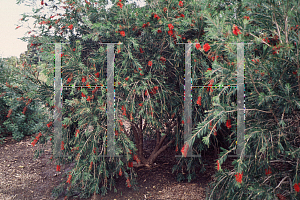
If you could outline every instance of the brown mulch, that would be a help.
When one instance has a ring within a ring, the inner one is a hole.
[[[56,163],[50,162],[51,150],[50,142],[47,143],[44,155],[37,159],[34,158],[34,150],[39,149],[39,145],[32,147],[31,142],[31,136],[26,136],[22,141],[18,142],[10,138],[5,139],[5,143],[0,145],[0,199],[11,200],[9,199],[28,200],[56,199],[51,194],[52,189],[60,184],[63,179],[63,174],[66,169],[70,169],[70,164],[61,167],[61,172],[56,172]],[[138,175],[137,180],[139,189],[127,188],[125,184],[125,177],[118,177],[116,180],[117,193],[108,189],[108,194],[104,197],[98,195],[88,198],[88,200],[97,199],[174,199],[205,199],[206,189],[208,183],[212,180],[212,176],[215,172],[215,157],[208,155],[206,157],[209,162],[206,166],[206,172],[200,175],[198,179],[190,182],[185,181],[180,183],[176,181],[176,174],[172,174],[172,166],[177,163],[175,156],[175,151],[170,147],[158,157],[154,166],[150,169],[145,167],[135,169]],[[61,195],[58,200],[64,199],[64,195]],[[81,199],[75,196],[68,199]],[[148,141],[150,147],[153,142]]]

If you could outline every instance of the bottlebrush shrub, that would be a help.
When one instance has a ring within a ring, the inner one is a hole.
[[[0,77],[1,83],[7,83],[7,86],[1,86],[0,91],[2,95],[0,95],[0,105],[1,117],[0,138],[4,138],[7,136],[12,135],[13,139],[19,141],[24,138],[24,136],[32,135],[38,133],[38,128],[42,125],[41,121],[44,117],[41,112],[41,108],[33,98],[30,98],[33,92],[37,89],[35,85],[31,82],[27,80],[24,80],[20,73],[20,66],[14,67],[17,65],[12,61],[19,63],[19,59],[14,61],[14,57],[10,57],[7,62],[5,60],[1,63],[0,67],[1,72]]]
[[[182,138],[183,128],[182,122],[184,99],[184,57],[185,53],[183,45],[177,44],[186,41],[200,44],[200,48],[193,43],[191,57],[200,61],[193,66],[193,85],[233,85],[236,74],[236,56],[234,42],[257,40],[258,36],[251,38],[251,34],[257,34],[257,27],[252,27],[250,36],[246,39],[243,34],[235,35],[230,28],[235,24],[242,34],[244,32],[243,15],[231,22],[233,11],[227,7],[223,7],[222,19],[228,20],[212,23],[211,20],[219,19],[220,7],[216,2],[202,12],[192,12],[200,9],[200,4],[196,5],[188,1],[181,6],[178,1],[159,1],[158,6],[163,9],[172,6],[179,11],[185,13],[185,17],[176,18],[177,12],[165,12],[160,9],[154,10],[149,6],[144,9],[135,8],[131,5],[119,6],[115,4],[108,13],[105,12],[90,2],[81,4],[72,5],[62,2],[68,11],[58,19],[49,18],[50,23],[36,27],[41,30],[52,27],[53,32],[43,31],[40,37],[29,37],[31,48],[43,48],[42,57],[48,64],[43,71],[48,78],[48,82],[53,82],[54,74],[53,53],[55,48],[45,43],[53,43],[57,41],[70,42],[70,45],[62,45],[62,83],[101,86],[93,93],[94,87],[63,90],[63,124],[68,125],[62,135],[65,144],[63,152],[67,159],[56,158],[58,163],[62,165],[67,162],[77,162],[76,168],[71,169],[71,190],[66,191],[69,197],[75,190],[80,191],[82,196],[89,196],[94,193],[106,194],[108,185],[114,187],[114,180],[122,167],[124,184],[134,187],[135,177],[134,167],[127,168],[127,163],[132,162],[133,155],[137,155],[142,165],[151,166],[157,157],[157,150],[164,150],[174,142],[180,149],[184,142]],[[198,154],[215,141],[214,130],[219,129],[221,124],[226,124],[227,119],[231,119],[232,142],[229,151],[233,151],[236,134],[236,103],[236,88],[211,88],[203,88],[193,89],[193,122],[195,130],[188,142],[194,154]],[[106,121],[106,90],[105,85],[107,80],[105,74],[107,51],[107,46],[99,43],[120,43],[116,46],[114,79],[122,84],[115,84],[116,111],[126,120],[132,115],[131,127],[129,131],[117,123],[116,153],[124,157],[107,158],[98,156],[107,154],[106,141],[106,129],[103,125]],[[269,108],[278,109],[273,115],[278,115],[280,109],[265,103],[273,99],[264,97],[271,89],[258,83],[265,83],[270,77],[274,81],[283,79],[282,85],[292,80],[286,76],[280,77],[266,70],[264,76],[258,76],[249,72],[259,67],[248,63],[251,58],[245,58],[249,67],[245,69],[248,91],[262,93],[259,97],[257,93],[250,107],[258,104],[254,101],[260,100],[259,108],[263,111]],[[246,190],[243,186],[248,183],[254,185],[248,177],[255,174],[254,171],[249,172],[240,164],[235,164],[236,171],[227,174],[227,179],[218,180],[230,182],[229,196],[233,197],[234,191],[244,195]],[[154,131],[151,135],[160,141],[155,151],[146,159],[144,155],[139,135],[151,130],[151,126]],[[35,83],[41,88],[36,94],[43,102],[53,106],[53,85]],[[178,166],[183,166],[188,159],[187,178],[189,181],[196,176],[195,163],[203,165],[201,158],[187,158],[180,159]],[[261,46],[258,42],[245,51],[245,55],[254,56],[253,49],[258,48],[274,59],[289,51],[283,51],[285,47],[280,48],[279,54],[272,54],[272,50]],[[265,141],[268,148],[270,137],[266,134],[256,135],[254,146],[262,145],[261,141]],[[280,88],[280,82],[273,91],[280,95],[287,93]],[[234,175],[238,172],[243,174],[241,183],[237,183]],[[222,152],[219,159],[222,166],[228,152]],[[145,95],[145,90],[151,91],[156,85],[159,89],[151,95]],[[284,64],[278,59],[279,65],[271,66],[279,72]],[[267,113],[268,117],[264,116],[254,119],[259,122],[274,116]],[[249,166],[262,166],[262,162],[268,159],[263,159]],[[285,144],[280,146],[278,142],[275,149],[288,149]],[[247,146],[247,153],[255,152],[255,148]],[[259,64],[266,62],[266,56],[261,56]],[[160,18],[151,19],[151,14],[155,12]],[[201,105],[196,104],[197,96],[201,96]],[[66,177],[60,188],[69,184]],[[73,25],[72,30],[60,27]],[[109,22],[102,23],[104,14]],[[95,167],[88,171],[91,161]],[[29,74],[28,79],[34,81],[33,75]],[[45,138],[50,137],[50,126]],[[190,24],[191,20],[195,20],[192,30]],[[211,55],[220,57],[212,61]],[[176,126],[180,129],[177,133],[173,130]],[[94,93],[94,99],[86,100]],[[143,118],[148,123],[143,126],[142,125]],[[220,170],[219,174],[226,174],[225,170]],[[213,129],[208,129],[211,120]],[[174,112],[175,117],[168,121]],[[258,132],[253,127],[251,132]],[[264,169],[259,168],[264,176]],[[226,192],[221,192],[223,199]],[[84,24],[77,23],[80,19]],[[215,44],[216,40],[222,44]],[[163,123],[167,127],[164,131]],[[260,131],[264,127],[260,124]],[[277,120],[283,117],[276,116]],[[254,75],[253,80],[249,74]],[[94,75],[99,72],[99,77]],[[74,16],[78,12],[82,14]],[[267,122],[263,126],[269,126]],[[267,162],[266,167],[271,166]],[[96,146],[97,152],[93,151]],[[250,15],[251,19],[256,19]]]

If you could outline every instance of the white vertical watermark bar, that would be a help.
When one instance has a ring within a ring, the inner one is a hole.
[[[254,44],[252,43],[245,43],[241,42],[243,43],[229,43],[232,44],[237,44],[237,140],[236,145],[237,143],[236,151],[236,155],[227,155],[230,157],[242,157],[242,158],[251,156],[253,155],[245,155],[244,145],[245,141],[245,98],[244,100],[245,95],[244,74],[244,70],[245,66],[244,61],[244,44]]]
[[[114,106],[115,104],[115,99],[114,78],[114,61],[115,57],[114,48],[114,44],[120,44],[118,43],[99,43],[102,44],[107,44],[107,155],[102,155],[99,157],[122,157],[122,155],[116,155],[115,150],[115,114],[114,116],[115,110]]]
[[[53,153],[54,157],[61,157],[62,153],[60,147],[62,146],[60,146],[62,139],[62,103],[61,99],[62,93],[61,70],[61,43],[55,43],[55,68],[54,89],[54,98],[55,102],[54,115],[54,137],[55,135],[54,142],[54,151]]]
[[[238,157],[242,156],[243,158],[245,152],[241,150],[244,148],[244,144],[245,124],[245,109],[244,94],[245,90],[244,81],[244,43],[237,43],[237,148],[236,153]]]
[[[115,129],[114,124],[114,74],[114,60],[115,56],[114,51],[114,44],[107,44],[107,136],[108,142],[107,140],[108,149],[107,154],[110,158],[115,156],[115,145],[114,141],[115,137],[114,130]]]
[[[191,137],[192,133],[192,101],[191,92],[192,88],[191,71],[191,49],[192,43],[177,43],[180,44],[185,44],[185,74],[184,99],[184,144],[188,144],[187,142],[190,137]],[[190,146],[186,149],[185,147],[185,151],[187,151],[186,155],[186,157],[201,157],[201,155],[193,155],[192,152],[192,147]],[[175,157],[183,157],[180,155],[175,155]]]

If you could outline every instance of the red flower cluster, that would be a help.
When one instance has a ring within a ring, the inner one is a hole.
[[[233,34],[237,36],[239,34],[241,34],[240,29],[235,25],[234,24],[233,30]]]
[[[13,110],[11,108],[8,113],[7,118],[9,118],[10,117]]]
[[[27,109],[27,107],[26,105],[23,109],[23,112],[22,112],[24,115]]]
[[[115,130],[115,136],[118,136],[119,134],[117,130]]]
[[[215,80],[211,79],[208,85],[207,90],[208,91],[212,92],[213,91],[212,87],[209,86],[213,86],[212,85],[214,81]]]
[[[231,127],[231,120],[229,118],[226,122],[226,126],[229,130]]]
[[[201,106],[201,96],[199,96],[197,102],[197,104]]]
[[[71,30],[73,29],[73,25],[72,24],[67,27]]]
[[[183,6],[183,2],[181,1],[179,1],[179,6],[183,7],[181,6]]]
[[[144,52],[140,46],[139,51],[140,49],[140,53],[144,53]]]
[[[92,168],[93,162],[91,161],[90,163],[89,170],[93,169]]]
[[[128,81],[129,79],[129,77],[126,77],[125,80]]]
[[[238,173],[235,175],[236,179],[237,182],[242,183],[243,171],[242,173]]]
[[[217,169],[219,172],[220,168],[220,164],[218,159],[217,161]]]
[[[265,174],[267,175],[272,174],[271,168],[270,167],[267,169],[265,169]]]
[[[35,145],[38,141],[41,136],[42,136],[41,131],[36,138],[37,139],[33,139],[35,140],[31,143],[33,147],[34,145],[35,147]]]
[[[152,90],[151,89],[150,94],[154,94],[154,96],[157,92],[158,88],[158,86],[154,86]]]
[[[72,78],[68,78],[67,81],[67,83],[70,83],[72,80]]]
[[[298,192],[300,191],[300,183],[296,184],[298,183],[295,183],[294,186],[295,191]]]
[[[165,62],[166,60],[166,58],[162,57],[161,56],[160,61]]]
[[[204,44],[203,48],[205,52],[209,51],[210,47],[211,46],[207,43],[205,44]]]
[[[128,165],[128,167],[131,167],[129,168],[133,167],[133,162],[129,162]]]
[[[157,18],[158,21],[160,18],[157,14],[154,14],[154,18]]]
[[[94,87],[96,88],[92,91],[92,95],[93,94],[97,91],[99,87]]]
[[[68,183],[69,183],[70,185],[72,176],[70,173],[72,172],[69,172],[69,176],[67,181],[65,182]]]
[[[133,160],[137,161],[137,163],[140,163],[140,161],[137,155],[134,155],[133,158]]]
[[[126,108],[123,106],[125,105],[123,105],[121,110],[123,110],[123,115],[126,116]]]
[[[158,28],[157,33],[161,33],[163,32],[159,29]]]
[[[61,150],[64,150],[64,141],[62,141],[61,144]]]
[[[77,137],[80,131],[81,130],[77,129],[75,135],[75,137]]]
[[[129,187],[130,189],[131,186],[129,178],[127,178],[126,183],[127,183],[127,187]]]
[[[119,176],[122,176],[122,169],[120,168],[119,172]]]
[[[82,78],[82,82],[86,82],[86,76],[85,76],[83,77]]]
[[[201,47],[201,46],[198,42],[195,46],[197,49],[198,51]]]
[[[83,97],[85,97],[87,96],[83,93],[81,93],[82,98]]]
[[[120,31],[121,36],[125,37],[123,36],[125,36],[125,32],[124,31]]]
[[[283,196],[283,195],[279,193],[280,194],[275,195],[281,200],[286,200],[285,196]]]
[[[123,5],[122,3],[118,2],[117,5],[118,6],[122,9]]]
[[[189,146],[190,145],[186,144],[182,147],[181,151],[184,156],[185,157],[186,157]]]
[[[152,64],[152,61],[149,61],[148,64],[148,66],[152,66],[153,62]]]
[[[258,63],[259,61],[259,59],[255,60],[253,59],[251,60],[255,63]]]
[[[56,167],[56,171],[60,171],[61,167],[62,166],[58,165]]]
[[[245,19],[249,20],[250,19],[249,16],[244,16],[244,20]]]
[[[143,103],[140,103],[139,106],[143,106]]]

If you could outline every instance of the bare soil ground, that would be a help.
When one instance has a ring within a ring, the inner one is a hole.
[[[51,192],[54,187],[58,186],[62,179],[64,171],[70,167],[70,164],[62,167],[61,172],[57,172],[55,163],[50,162],[51,150],[50,142],[47,143],[47,148],[44,155],[37,159],[34,158],[34,150],[40,148],[39,145],[32,147],[31,142],[31,136],[26,136],[23,141],[17,142],[10,138],[6,139],[4,144],[0,144],[0,199],[11,200],[9,199],[26,200],[30,200],[55,199]],[[201,177],[188,183],[187,181],[178,183],[176,180],[176,174],[172,174],[172,168],[176,161],[174,148],[169,148],[158,157],[155,164],[151,169],[144,167],[135,169],[138,175],[137,180],[139,189],[135,191],[134,189],[126,187],[124,176],[116,179],[117,194],[109,190],[107,196],[95,195],[87,200],[98,199],[109,200],[133,199],[137,200],[142,199],[197,199],[201,200],[206,198],[206,188],[208,183],[213,180],[212,176],[215,172],[215,155],[206,155],[206,172],[202,174],[198,173]],[[154,147],[153,141],[147,141],[147,144],[150,149]],[[221,168],[231,168],[229,160]],[[67,199],[76,199],[80,200],[80,198],[74,196]],[[61,195],[58,200],[64,199],[65,195]]]

